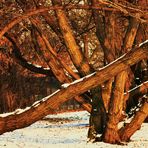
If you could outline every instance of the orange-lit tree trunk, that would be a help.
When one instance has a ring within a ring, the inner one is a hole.
[[[145,102],[140,109],[136,114],[130,123],[125,126],[120,132],[120,136],[122,141],[126,141],[127,142],[129,141],[131,136],[139,129],[140,129],[141,125],[148,116],[148,105],[147,100],[144,100]]]
[[[126,55],[89,77],[87,75],[92,73],[94,70],[89,63],[80,46],[77,42],[72,26],[66,14],[66,6],[61,7],[63,0],[52,0],[53,5],[49,8],[43,8],[39,10],[33,10],[35,1],[31,1],[31,3],[23,3],[23,1],[17,1],[21,5],[25,6],[22,10],[26,11],[28,6],[31,11],[19,17],[14,18],[13,20],[0,31],[0,38],[11,29],[16,31],[14,25],[18,24],[19,27],[21,24],[26,25],[20,28],[29,28],[31,21],[36,29],[37,37],[36,43],[40,49],[42,49],[43,55],[47,62],[47,64],[54,75],[59,81],[61,84],[68,83],[68,84],[61,86],[61,90],[59,90],[50,96],[34,104],[24,112],[17,111],[9,116],[0,118],[0,133],[27,126],[43,117],[56,108],[64,102],[73,97],[81,103],[90,113],[90,107],[91,109],[90,126],[88,136],[92,141],[97,140],[97,133],[103,133],[103,141],[111,143],[118,143],[129,140],[130,136],[134,133],[147,116],[147,104],[145,103],[130,124],[121,130],[121,135],[116,125],[119,123],[126,99],[128,99],[128,95],[125,97],[125,91],[128,91],[130,86],[129,80],[132,81],[132,77],[128,77],[130,73],[130,66],[139,61],[142,60],[141,64],[145,63],[145,58],[147,58],[147,42],[141,47],[135,48],[135,51],[132,51]],[[130,16],[133,11],[127,12],[126,8],[118,4],[118,0],[106,1],[92,0],[93,9],[98,9],[97,5],[102,8],[104,2],[104,6],[108,6],[109,3],[111,7],[106,7],[102,10],[94,10],[94,19],[96,26],[96,34],[99,40],[104,53],[105,58],[104,64],[106,65],[115,60],[115,59],[129,51],[133,47],[139,26],[139,21],[137,21],[140,17],[136,14],[132,13],[132,17],[128,21],[128,26],[121,26],[127,31],[122,31],[118,23],[123,15],[120,11],[125,13]],[[64,41],[74,66],[78,70],[78,74],[74,73],[63,61],[59,59],[56,53],[50,43],[50,36],[43,31],[42,25],[45,25],[42,21],[44,16],[46,23],[46,27],[52,26],[51,29],[61,38],[61,42]],[[41,18],[38,14],[49,10],[49,9],[55,11],[56,16],[53,21],[44,13]],[[91,97],[91,106],[82,98],[76,96],[87,92]],[[19,62],[28,66],[27,61],[24,61],[21,55],[19,53]],[[28,18],[29,24],[25,23],[21,20]],[[15,48],[17,46],[17,41],[14,42],[10,40]],[[74,79],[78,79],[81,77],[85,77],[77,82],[73,82]],[[106,125],[106,113],[108,113],[108,121]],[[56,18],[59,24],[54,26]],[[36,14],[39,16],[31,18],[31,16]],[[33,68],[30,63],[29,68]],[[27,117],[29,113],[31,117]],[[84,6],[88,9],[90,7]],[[69,83],[73,83],[70,86]],[[130,129],[131,126],[134,129]],[[19,25],[18,23],[22,21]],[[142,0],[143,4],[144,0]],[[126,2],[127,6],[128,2]],[[127,9],[131,9],[132,7]]]
[[[91,72],[92,72],[91,68],[86,59],[83,55],[83,54],[80,47],[77,43],[72,29],[70,25],[70,23],[68,19],[64,10],[60,10],[60,9],[55,11],[57,16],[58,22],[63,36],[71,58],[75,66],[82,76],[84,76],[90,73]],[[53,0],[52,3],[56,6],[61,6],[62,4],[61,0]]]
[[[60,28],[64,38],[67,49],[70,55],[71,59],[81,76],[85,76],[88,74],[89,74],[94,71],[90,65],[89,64],[86,57],[83,55],[82,50],[78,44],[77,43],[72,29],[69,21],[64,10],[55,10],[56,13]],[[95,139],[95,137],[97,134],[102,132],[104,127],[105,122],[105,118],[104,117],[106,116],[105,111],[104,105],[101,97],[100,96],[100,87],[96,87],[90,91],[92,96],[91,95],[92,101],[92,108],[90,120],[90,127],[88,137],[91,139]],[[60,0],[53,0],[52,3],[56,6],[61,6],[62,4]],[[94,134],[94,128],[96,132]]]
[[[115,81],[115,86],[113,94],[113,100],[111,101],[108,115],[108,119],[106,129],[103,136],[105,142],[112,143],[118,143],[120,142],[120,138],[118,134],[118,124],[122,113],[123,105],[124,94],[125,80],[127,76],[126,74],[127,72],[125,71],[123,72],[122,72],[116,76]]]
[[[122,114],[124,102],[124,94],[126,82],[128,79],[128,75],[127,71],[123,71],[116,76],[115,81],[115,86],[113,94],[112,103],[111,101],[109,112],[107,125],[106,129],[104,133],[104,137],[103,137],[105,142],[112,143],[118,143],[120,142],[120,138],[118,134],[118,126],[117,126],[120,120]],[[133,22],[136,20],[132,20],[129,24],[129,29],[128,29],[126,34],[125,39],[123,50],[126,49],[131,49],[134,41],[139,24],[138,22]]]
[[[115,50],[118,44],[118,40],[116,40],[116,36],[115,32],[116,26],[116,14],[113,12],[106,12],[98,10],[94,10],[93,13],[96,26],[96,34],[97,36],[104,53],[104,58],[105,64],[109,63],[115,60],[116,56],[116,50]],[[106,109],[106,113],[108,113],[110,105],[110,100],[112,93],[112,86],[114,79],[113,77],[112,79],[111,79],[103,84],[101,95],[102,95],[104,105]],[[95,6],[98,5],[99,1],[97,0],[92,0],[92,4]],[[119,47],[118,47],[119,49],[121,48]]]
[[[115,62],[106,67],[90,76],[81,79],[77,82],[73,83],[67,87],[57,91],[53,94],[44,98],[40,101],[34,103],[31,107],[27,108],[23,111],[16,110],[14,113],[10,113],[10,115],[6,115],[5,117],[1,116],[0,119],[0,134],[20,128],[26,127],[42,118],[47,115],[48,115],[49,111],[49,110],[53,110],[59,106],[59,105],[65,101],[83,93],[90,89],[94,88],[99,85],[108,80],[112,77],[116,75],[120,72],[125,70],[129,68],[129,66],[134,64],[144,58],[148,58],[148,53],[147,48],[143,48],[147,45],[142,45],[144,46],[140,47],[129,53]]]
[[[65,74],[64,69],[70,74],[68,75],[72,75],[75,79],[79,79],[80,78],[79,75],[75,74],[64,62],[65,61],[61,61],[58,59],[56,51],[53,49],[51,45],[47,39],[44,32],[41,33],[41,30],[39,30],[40,27],[36,25],[40,24],[38,23],[34,20],[33,19],[33,23],[40,34],[41,40],[43,40],[39,43],[44,42],[46,46],[45,47],[42,43],[43,46],[41,47],[44,49],[48,48],[48,51],[44,53],[47,54],[48,52],[49,56],[46,55],[47,58],[51,57],[50,58],[49,62],[50,61],[49,65],[51,65],[51,67],[50,67],[53,72],[55,76],[59,81],[62,84],[66,83],[70,83],[73,81]],[[86,109],[89,113],[91,109],[91,108],[90,104],[86,101],[80,96],[76,96],[75,99],[76,100],[81,104],[84,109]],[[53,64],[56,63],[58,64]]]
[[[124,32],[120,29],[119,24],[120,19],[117,18],[121,15],[118,12],[118,14],[113,11],[112,13],[108,12],[101,10],[103,11],[97,10],[99,11],[94,10],[94,15],[96,26],[96,34],[99,40],[101,45],[104,52],[106,62],[110,63],[112,61],[116,58],[121,54],[125,53],[132,48],[139,25],[139,21],[138,21],[134,18],[130,18],[129,25],[124,37]],[[114,83],[115,87],[113,88],[112,89],[111,79],[108,83],[106,82],[107,85],[105,92],[102,87],[102,94],[104,102],[106,109],[109,108],[109,111],[107,124],[106,129],[103,136],[103,140],[106,142],[113,143],[119,143],[120,141],[120,137],[118,134],[118,130],[117,125],[121,117],[123,109],[123,105],[125,104],[126,100],[124,100],[124,90],[128,91],[130,86],[130,81],[133,81],[128,79],[129,70],[128,70],[116,76]],[[92,4],[95,5],[99,4],[99,0],[92,0]],[[110,102],[110,97],[112,97],[112,101]],[[117,1],[112,1],[115,2],[119,2]],[[113,90],[113,92],[110,91]]]

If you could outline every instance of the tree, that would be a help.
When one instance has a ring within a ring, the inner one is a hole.
[[[122,119],[122,112],[126,110],[127,106],[126,101],[132,96],[124,94],[137,85],[135,79],[139,78],[142,83],[147,80],[147,75],[143,71],[147,66],[147,59],[148,55],[147,48],[147,40],[144,44],[138,45],[147,39],[147,35],[145,31],[147,27],[147,18],[145,14],[146,8],[142,7],[140,2],[114,1],[100,1],[96,0],[86,1],[79,1],[75,2],[58,0],[46,1],[40,1],[40,6],[35,0],[29,1],[17,0],[11,3],[5,2],[3,4],[1,15],[4,19],[8,15],[7,22],[3,19],[2,28],[0,32],[0,40],[4,39],[2,45],[6,44],[10,49],[9,54],[15,62],[33,72],[55,77],[61,85],[61,89],[50,96],[44,98],[40,101],[35,103],[24,111],[18,111],[0,119],[0,133],[11,131],[15,129],[25,127],[40,119],[52,111],[62,103],[69,99],[73,98],[82,104],[83,108],[90,112],[90,127],[88,133],[88,138],[93,141],[102,140],[109,143],[120,143],[129,139],[147,117],[148,113],[148,105],[146,101],[142,101],[142,107],[134,117],[131,123],[119,130],[117,125]],[[16,10],[20,11],[21,16],[16,17]],[[146,94],[147,85],[141,89]],[[64,52],[67,59],[60,58]],[[12,12],[4,11],[8,6]],[[81,18],[87,18],[89,15],[89,19],[83,20]],[[101,138],[96,136],[101,133]],[[6,126],[6,122],[12,123]],[[137,69],[138,64],[141,70]],[[147,2],[143,1],[141,2],[147,4]],[[34,64],[42,65],[40,67]],[[30,118],[27,117],[30,113]],[[103,68],[99,70],[102,66]]]

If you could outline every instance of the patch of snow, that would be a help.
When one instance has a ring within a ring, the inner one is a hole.
[[[42,66],[35,64],[33,64],[34,66],[38,68],[42,68]]]
[[[26,62],[30,65],[33,63],[30,62]]]
[[[18,113],[16,114],[20,114],[30,109],[32,107],[27,107],[24,109],[20,109]]]
[[[148,135],[146,131],[148,130],[148,124],[146,123],[142,124],[142,125],[141,129],[136,132],[132,137],[130,142],[123,146],[115,145],[108,144],[103,142],[93,143],[87,143],[87,136],[89,119],[89,115],[90,114],[85,111],[81,111],[79,112],[63,113],[51,115],[46,116],[46,119],[37,122],[26,128],[7,133],[0,135],[0,147],[9,148],[135,148],[144,148],[148,147]],[[57,118],[62,122],[51,122],[52,120],[50,119],[57,119]],[[72,119],[67,122],[63,122],[67,119]]]
[[[48,68],[44,68],[42,66],[35,64],[30,63],[32,62],[26,62],[30,65],[32,65],[37,68],[42,68],[45,70],[50,70],[50,68],[46,67]]]
[[[57,90],[51,94],[47,96],[40,100],[44,102],[45,101],[60,91],[60,89]]]
[[[146,82],[144,82],[136,87],[134,87],[134,88],[129,90],[129,91],[123,94],[127,95],[126,94],[131,92],[137,89],[137,88],[142,86],[143,85],[147,84],[148,82],[147,80]]]
[[[12,115],[16,112],[9,112],[11,113],[6,113],[0,114],[0,117],[6,117],[10,115]]]
[[[93,73],[92,73],[88,75],[87,74],[84,78],[83,76],[83,79],[88,78],[95,75],[97,73],[95,72]]]
[[[148,43],[148,40],[145,41],[139,44],[139,46],[140,48],[143,44]]]
[[[75,84],[84,80],[85,79],[90,77],[96,74],[96,72],[95,72],[93,73],[92,73],[86,76],[74,81],[71,83],[69,84],[71,85]]]
[[[127,53],[124,54],[118,58],[111,62],[105,66],[101,68],[100,68],[96,71],[100,71],[108,67],[114,63],[121,59],[125,56],[126,56]]]
[[[39,103],[35,105],[32,107],[37,107],[41,104]]]
[[[20,114],[30,109],[30,107],[26,107],[25,109],[16,109],[15,111],[7,113],[0,114],[0,117],[6,117],[11,115]]]
[[[71,84],[69,83],[64,83],[66,84],[62,84],[61,86],[62,88],[66,88]]]
[[[64,118],[70,119],[81,120],[85,121],[83,120],[88,120],[89,119],[89,115],[91,115],[87,112],[85,111],[81,111],[79,112],[67,112],[69,113],[65,112],[67,113],[52,114],[45,117],[46,118],[61,118],[66,119]]]
[[[73,69],[73,72],[78,73],[78,70],[77,69]]]
[[[50,70],[50,68],[42,68],[45,70]]]
[[[35,102],[31,105],[34,106],[38,104],[40,104],[41,101],[40,100]]]

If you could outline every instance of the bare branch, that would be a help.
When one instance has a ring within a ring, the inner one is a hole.
[[[5,37],[12,43],[13,47],[13,52],[12,50],[14,60],[20,65],[25,68],[33,72],[46,75],[51,76],[53,76],[53,74],[51,70],[41,67],[37,66],[39,67],[37,67],[34,65],[30,63],[24,58],[23,58],[19,49],[19,48],[16,43],[9,35],[5,34]]]
[[[130,66],[143,59],[144,58],[148,58],[148,50],[147,52],[148,40],[146,43],[139,47],[134,50],[133,50],[121,57],[119,59],[108,65],[96,72],[90,75],[79,80],[75,81],[68,86],[62,89],[57,91],[53,94],[44,98],[40,101],[33,104],[30,108],[26,108],[24,111],[11,113],[7,116],[3,117],[1,115],[0,120],[0,134],[20,128],[26,127],[42,118],[48,114],[50,110],[54,110],[56,108],[62,103],[72,98],[77,95],[79,95],[92,88],[94,88],[100,84],[101,84],[109,79],[110,79],[116,75],[120,72],[126,70]]]
[[[122,12],[126,14],[127,15],[129,15],[136,18],[137,19],[138,19],[142,22],[146,22],[148,21],[147,19],[143,19],[140,17],[146,17],[148,13],[146,12],[148,11],[137,9],[137,10],[129,8],[127,9],[129,10],[127,10],[121,6],[116,5],[112,4],[110,5],[110,2],[104,1],[99,1],[99,2],[104,5],[100,5],[95,6],[87,5],[69,5],[64,7],[62,6],[52,6],[44,8],[34,9],[36,10],[31,10],[22,15],[19,16],[15,18],[0,31],[0,40],[1,38],[1,37],[15,25],[20,22],[24,19],[25,19],[31,16],[36,15],[40,13],[43,13],[51,10],[66,9],[96,9],[103,10],[101,9],[108,11]],[[109,7],[107,6],[111,6],[112,7]],[[136,14],[135,12],[136,10]]]

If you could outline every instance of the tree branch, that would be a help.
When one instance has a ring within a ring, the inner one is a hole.
[[[127,14],[138,19],[143,22],[147,22],[147,19],[142,19],[141,16],[143,16],[143,17],[147,15],[147,11],[142,10],[138,9],[137,10],[133,9],[130,9],[126,10],[126,8],[121,7],[123,6],[117,7],[112,4],[112,7],[114,8],[108,7],[104,7],[109,5],[110,7],[110,2],[104,1],[106,2],[102,1],[98,1],[104,5],[90,6],[92,5],[69,5],[64,7],[62,6],[52,6],[44,8],[34,9],[36,10],[31,10],[22,15],[19,16],[15,18],[0,31],[0,40],[2,36],[7,32],[15,25],[20,22],[24,19],[28,18],[29,17],[37,14],[46,12],[50,10],[68,9],[97,9],[101,10],[103,9],[107,11],[116,11],[125,13],[127,16]],[[137,12],[132,14],[127,11],[134,12],[136,11]]]
[[[1,115],[0,120],[0,134],[17,129],[26,127],[35,122],[39,120],[45,116],[49,114],[49,110],[53,110],[55,109],[61,104],[67,100],[71,99],[72,98],[77,95],[79,95],[85,92],[90,89],[94,88],[99,85],[115,76],[116,75],[120,72],[125,70],[129,68],[129,66],[133,65],[137,62],[145,58],[148,58],[148,49],[147,51],[148,45],[148,41],[145,43],[121,57],[112,63],[108,65],[96,72],[88,76],[75,81],[67,86],[63,85],[63,89],[57,91],[49,96],[48,96],[44,98],[40,101],[39,102],[35,102],[31,107],[27,108],[23,111],[17,111],[13,113],[10,113],[8,116],[2,117],[4,115]]]
[[[125,129],[124,127],[122,131],[121,129],[120,136],[122,141],[129,141],[130,137],[141,127],[141,125],[146,118],[147,118],[148,114],[148,102],[145,102],[135,116],[131,122],[125,126]]]
[[[30,63],[24,58],[23,58],[19,49],[19,48],[14,40],[7,34],[5,34],[5,37],[12,43],[13,47],[12,56],[15,61],[20,65],[25,68],[31,71],[32,72],[42,74],[49,76],[53,76],[53,74],[51,70],[41,67],[37,67],[34,65]]]

